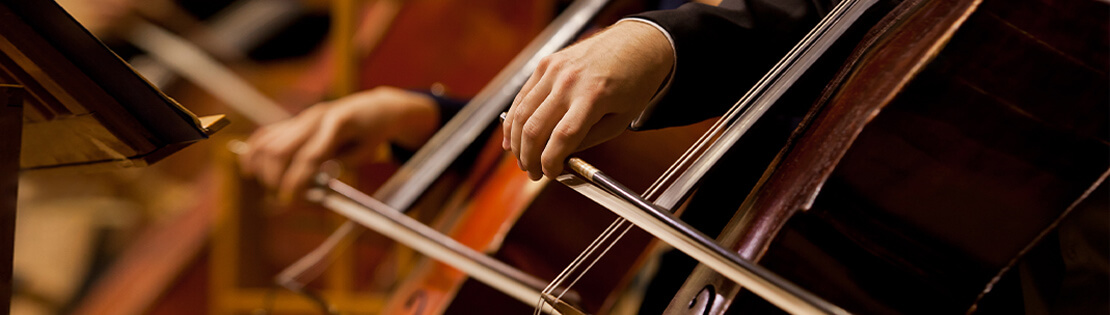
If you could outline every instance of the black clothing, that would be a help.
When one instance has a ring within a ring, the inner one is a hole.
[[[717,7],[695,3],[686,4],[674,10],[651,11],[631,16],[655,22],[668,32],[675,42],[676,61],[671,86],[647,115],[647,119],[639,129],[652,129],[693,123],[722,114],[731,106],[773,66],[831,7],[825,0],[725,0]]]

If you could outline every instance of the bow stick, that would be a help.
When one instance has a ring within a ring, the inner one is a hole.
[[[539,59],[568,44],[609,1],[603,0],[579,0],[569,7],[467,106],[439,132],[375,194],[376,198],[365,195],[335,179],[328,179],[324,188],[311,191],[309,197],[330,209],[353,220],[345,223],[321,246],[278,275],[277,281],[291,290],[302,292],[305,284],[319,275],[328,262],[326,258],[346,238],[362,231],[353,222],[376,229],[383,234],[463,271],[507,294],[528,303],[539,299],[543,281],[458,243],[449,237],[406,216],[399,209],[407,209],[465,148],[477,138],[486,125],[493,121],[531,73]],[[276,103],[263,96],[194,45],[149,23],[140,23],[128,37],[158,60],[215,95],[259,124],[270,123],[289,117]],[[546,312],[555,313],[554,309],[544,308]]]
[[[877,0],[849,0],[841,2],[753,87],[655,183],[646,195],[656,197],[653,203],[632,192],[594,167],[578,158],[568,158],[568,169],[572,171],[556,178],[562,183],[604,206],[625,219],[696,259],[788,312],[810,314],[847,314],[847,312],[796,286],[755,264],[740,257],[676,218],[669,211],[687,196],[704,175],[822,54]],[[581,256],[586,257],[596,248],[605,245],[592,245]],[[608,242],[608,236],[603,235],[598,242]],[[668,187],[657,195],[658,187]],[[577,264],[572,264],[567,270],[577,269]]]

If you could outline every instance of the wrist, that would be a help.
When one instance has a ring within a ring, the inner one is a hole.
[[[657,57],[662,66],[667,68],[666,75],[659,81],[656,89],[650,99],[631,122],[628,127],[630,130],[638,130],[642,129],[662,96],[666,94],[670,88],[673,78],[674,72],[677,67],[677,54],[674,41],[669,32],[660,25],[653,21],[637,17],[628,17],[620,20],[617,24],[624,23],[638,29],[648,35],[649,40],[647,41],[651,51],[658,54],[665,54]],[[649,32],[648,29],[654,29],[655,32]]]
[[[668,35],[661,29],[644,20],[636,19],[624,19],[613,25],[613,29],[618,31],[613,35],[622,37],[633,42],[625,46],[631,48],[628,53],[634,54],[635,58],[641,59],[641,64],[647,66],[645,74],[654,74],[658,77],[665,77],[673,67],[675,62],[675,54]]]
[[[396,128],[392,134],[391,141],[404,148],[415,150],[424,144],[437,129],[440,124],[440,112],[439,107],[435,99],[427,95],[408,91],[403,91],[396,95],[398,99],[391,103],[395,108],[395,122],[390,124]]]

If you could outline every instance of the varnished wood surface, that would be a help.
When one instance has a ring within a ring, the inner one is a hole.
[[[505,236],[505,241],[493,256],[543,279],[552,279],[617,217],[610,211],[563,185],[549,185],[535,199]],[[699,124],[671,129],[626,133],[604,144],[579,153],[578,157],[588,161],[636,191],[643,191],[687,148],[708,128],[710,121]],[[642,230],[632,229],[621,242],[617,243],[603,259],[572,288],[583,298],[577,305],[588,312],[600,314],[611,312],[616,301],[644,262],[645,250],[650,248],[654,238]],[[499,314],[514,314],[531,312],[533,306],[520,303],[476,281],[468,280],[462,287],[455,303],[447,309],[446,314],[471,314],[473,310],[480,309]],[[515,175],[525,178],[524,172]]]
[[[111,167],[143,166],[161,158],[189,143],[204,139],[214,130],[207,130],[197,118],[148,83],[72,19],[52,1],[0,1],[0,80],[25,85],[28,95],[25,110],[24,146],[21,165],[25,170],[61,166],[106,164]]]
[[[547,182],[532,182],[520,172],[514,160],[505,155],[498,141],[489,141],[467,178],[482,180],[462,182],[449,199],[439,217],[431,225],[462,244],[483,253],[496,251],[502,244],[507,234],[537,195],[547,186]],[[381,312],[392,314],[440,314],[452,304],[455,295],[468,275],[443,263],[425,258],[399,286],[389,294],[389,300]]]
[[[404,3],[383,39],[362,59],[358,80],[363,88],[385,85],[421,90],[431,89],[433,84],[440,84],[447,96],[459,99],[471,98],[505,66],[554,16],[555,1],[469,0],[465,1],[411,1]]]
[[[765,261],[768,265],[789,266],[799,282],[808,283],[834,300],[857,312],[944,313],[974,310],[1001,312],[1020,310],[1020,296],[1007,296],[997,305],[978,308],[979,295],[996,285],[996,277],[1005,276],[1009,267],[1107,171],[1107,76],[1105,65],[1107,30],[1105,17],[1081,18],[1088,12],[1106,12],[1105,4],[1089,1],[1048,2],[1036,1],[1007,2],[987,1],[979,6],[919,73],[891,95],[860,130],[816,195],[811,211],[797,218],[778,241],[783,253]],[[841,99],[832,101],[832,109],[884,99],[854,98],[842,89]],[[1030,13],[1051,22],[1027,22]],[[880,75],[883,71],[857,73],[858,78]],[[901,36],[907,43],[919,42],[921,38]],[[1015,294],[1000,286],[997,294]]]
[[[742,210],[746,229],[740,252],[756,258],[765,253],[762,264],[850,311],[866,313],[959,313],[978,310],[990,313],[1021,311],[1020,298],[1012,290],[1013,273],[1006,273],[1039,238],[1096,184],[1110,163],[1107,126],[1108,82],[1106,64],[1108,32],[1106,3],[1094,1],[936,1],[923,1],[891,29],[850,70],[842,85],[834,86],[836,94],[815,114]],[[994,287],[1002,301],[979,309],[980,295]],[[766,307],[747,294],[734,308]]]
[[[837,154],[836,145],[846,146],[844,135],[835,133],[813,133],[805,135],[819,137],[829,145],[797,160],[800,156],[787,155],[791,145],[800,142],[796,138],[805,125],[801,125],[793,137],[776,126],[774,119],[763,119],[732,150],[724,165],[717,166],[715,170],[729,174],[707,178],[709,184],[720,185],[724,182],[737,187],[725,188],[703,187],[691,202],[692,211],[717,211],[727,207],[721,199],[729,197],[715,197],[708,194],[735,193],[751,190],[743,200],[734,202],[740,208],[717,237],[717,242],[731,246],[744,258],[758,261],[784,224],[807,205],[806,194],[815,194],[820,188],[820,175],[835,166],[833,155]],[[924,1],[883,1],[870,8],[818,61],[786,94],[767,114],[768,118],[805,116],[806,121],[812,121],[819,110],[811,108],[811,104],[823,104],[833,97],[837,87],[851,77],[853,68],[883,39],[882,35],[905,22],[908,13]],[[742,290],[738,285],[707,267],[698,266],[671,301],[668,310],[685,309],[708,285],[719,297],[714,299],[713,313],[729,308],[729,300]],[[809,166],[785,172],[775,171],[786,163]],[[727,164],[751,164],[768,165],[766,171],[758,166],[731,166]],[[708,206],[712,209],[697,209]],[[850,129],[836,131],[842,133]]]

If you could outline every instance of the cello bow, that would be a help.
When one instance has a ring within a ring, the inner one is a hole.
[[[696,143],[641,197],[625,188],[582,160],[575,158],[568,159],[568,169],[573,170],[558,177],[560,182],[582,194],[678,249],[696,258],[731,280],[744,285],[782,309],[797,313],[842,314],[847,312],[839,308],[738,256],[675,218],[668,211],[675,208],[692,190],[706,173],[740,138],[833,43],[870,8],[875,4],[878,0],[854,0],[841,2],[753,87]]]
[[[384,183],[370,198],[402,213],[408,210],[423,193],[447,168],[466,149],[479,138],[485,128],[494,122],[530,75],[539,59],[556,51],[572,42],[610,1],[606,0],[576,0],[545,29],[459,112]],[[308,282],[317,277],[328,264],[327,257],[349,238],[363,231],[356,222],[347,221],[338,228],[324,243],[283,271],[275,278],[278,283],[299,293]]]
[[[447,236],[405,215],[404,212],[364,194],[336,179],[322,179],[321,187],[308,193],[310,199],[337,213],[353,220],[342,226],[335,234],[344,236],[329,238],[339,240],[358,231],[357,226],[348,224],[354,222],[373,229],[427,255],[457,268],[523,302],[529,304],[540,299],[540,292],[546,283],[539,279],[459,243]],[[289,116],[280,106],[251,87],[197,47],[178,37],[151,24],[141,23],[131,35],[137,45],[146,50],[154,57],[190,80],[199,83],[259,124],[271,123]],[[547,38],[556,40],[538,41],[539,47],[533,47],[534,54],[550,53],[569,41],[563,37],[577,35],[577,31],[568,28],[580,28],[590,21],[590,17],[582,14],[595,14],[606,5],[607,1],[580,2],[578,8],[568,8],[569,15],[562,19],[561,27],[549,30]],[[284,273],[278,276],[282,284],[295,291],[303,292],[303,283],[290,283],[292,278]],[[326,263],[327,251],[319,257],[311,256],[320,253],[319,249],[306,257],[319,260],[315,266],[311,265],[305,270],[315,272]],[[488,107],[506,99],[494,97],[477,105]],[[338,244],[325,242],[321,247],[335,250]],[[244,143],[231,143],[230,147],[234,152]],[[473,126],[475,120],[471,117],[465,126]],[[448,138],[448,143],[457,144],[457,138]],[[402,187],[402,191],[412,192],[413,187]],[[527,72],[509,78],[527,77]],[[464,143],[458,147],[460,151],[466,147]],[[555,313],[554,309],[544,309],[549,313]],[[441,154],[435,157],[444,160]],[[458,132],[447,132],[452,136]],[[406,164],[413,168],[422,167]],[[494,108],[496,114],[500,108]]]

